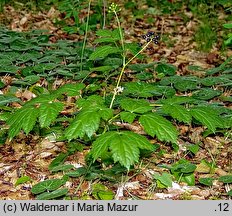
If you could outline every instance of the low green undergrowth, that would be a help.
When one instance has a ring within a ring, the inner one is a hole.
[[[192,75],[186,76],[178,76],[176,67],[164,61],[148,63],[132,63],[135,58],[145,61],[146,56],[141,53],[149,46],[157,46],[159,36],[152,32],[144,34],[145,43],[141,48],[135,43],[125,43],[123,33],[118,17],[119,8],[113,4],[109,10],[116,17],[117,28],[112,30],[106,29],[97,31],[93,47],[85,47],[83,52],[83,43],[60,40],[55,43],[48,42],[50,35],[43,31],[33,31],[29,33],[20,33],[9,31],[5,29],[0,29],[0,71],[1,75],[0,88],[4,94],[0,95],[0,120],[3,125],[0,132],[0,141],[3,145],[7,139],[11,140],[23,133],[27,136],[36,134],[42,137],[55,134],[56,141],[65,141],[69,147],[69,151],[61,153],[52,163],[49,168],[51,172],[65,172],[64,178],[50,184],[48,181],[33,187],[32,193],[39,194],[38,199],[52,199],[67,194],[67,189],[60,188],[69,177],[77,177],[84,176],[88,179],[100,178],[110,180],[114,177],[133,168],[140,160],[140,156],[148,156],[157,151],[159,144],[152,144],[151,140],[173,146],[174,151],[178,149],[179,125],[203,126],[205,130],[205,136],[217,133],[230,137],[232,122],[232,112],[226,106],[232,99],[227,93],[231,91],[232,79],[231,73],[232,67],[231,58],[217,68],[205,70],[202,76],[202,69],[195,67],[190,68],[197,74],[197,70],[201,70],[201,77]],[[164,185],[169,186],[172,178],[179,181],[184,181],[193,186],[195,165],[182,161],[170,167],[171,175],[153,177]],[[63,164],[68,155],[80,150],[89,145],[90,151],[86,158],[86,166],[75,170],[73,166]],[[31,100],[14,96],[19,89],[28,89],[34,96]],[[64,85],[53,87],[57,79],[63,80]],[[137,125],[138,131],[130,129],[124,125]],[[20,108],[13,108],[11,103],[17,103]],[[10,84],[5,81],[8,76],[12,78]],[[71,107],[72,111],[67,114],[66,107]],[[105,167],[114,166],[103,171],[101,171],[103,165]],[[101,189],[109,195],[110,191]],[[46,191],[55,191],[50,193]]]

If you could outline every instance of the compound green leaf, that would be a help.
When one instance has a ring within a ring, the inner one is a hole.
[[[104,58],[110,54],[122,52],[121,51],[119,48],[110,46],[108,45],[105,46],[101,46],[96,49],[90,56],[90,60],[95,60],[99,58]]]
[[[169,142],[176,143],[178,133],[176,129],[168,120],[161,116],[156,113],[152,113],[148,114],[142,115],[139,119],[140,124],[144,127],[145,132],[152,137],[157,136],[157,138],[161,141],[165,141]]]
[[[9,125],[10,126],[9,131],[9,138],[11,139],[17,135],[20,131],[22,129],[24,130],[27,135],[33,128],[36,122],[37,117],[39,113],[37,109],[33,106],[27,106],[18,110],[13,114],[11,116],[8,120],[7,122]]]
[[[175,75],[177,68],[174,66],[170,64],[164,63],[159,63],[155,69],[158,73],[163,73],[163,74],[171,76]]]
[[[94,141],[91,152],[92,152],[93,159],[95,160],[103,155],[108,149],[112,152],[112,156],[114,160],[114,162],[118,162],[123,166],[129,169],[131,165],[135,164],[138,161],[139,157],[140,149],[142,149],[153,150],[152,146],[146,138],[142,136],[129,131],[117,132],[112,131],[114,132],[108,132],[104,134],[103,134]]]
[[[13,102],[19,102],[20,100],[20,99],[14,96],[8,95],[0,95],[0,106]]]
[[[47,127],[55,120],[59,113],[59,112],[63,110],[64,105],[60,102],[56,102],[52,103],[44,103],[40,105],[39,112],[39,121],[40,125],[42,128]]]
[[[78,96],[80,95],[80,91],[86,86],[82,83],[71,83],[73,84],[67,83],[69,84],[66,84],[60,87],[56,92],[56,93],[60,94],[64,94],[64,93],[68,95],[69,96]]]
[[[148,101],[141,99],[135,99],[125,98],[127,99],[122,99],[120,102],[120,104],[123,109],[132,113],[141,113],[141,114],[152,110],[152,108],[149,103]]]
[[[54,191],[50,192],[45,192],[41,194],[40,194],[35,198],[38,200],[49,200],[53,199],[66,195],[68,193],[68,189],[66,188],[61,188],[63,189],[58,189]]]
[[[121,120],[127,122],[131,124],[134,120],[136,116],[136,114],[129,112],[124,111],[120,113],[120,116]]]
[[[195,107],[190,110],[191,114],[193,117],[204,125],[208,127],[211,131],[215,132],[216,128],[218,127],[222,127],[223,125],[223,119],[214,112],[216,111],[208,107]]]
[[[98,130],[100,122],[100,116],[98,112],[98,109],[88,109],[80,112],[66,130],[65,132],[65,136],[66,136],[68,140],[74,139],[80,137],[78,138],[83,138],[85,134],[90,138],[94,133]]]
[[[190,113],[187,109],[180,105],[176,104],[164,104],[162,108],[163,111],[167,114],[171,116],[175,119],[176,119],[181,122],[190,123],[192,118],[191,114]]]

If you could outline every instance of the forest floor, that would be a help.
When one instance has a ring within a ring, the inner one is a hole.
[[[216,179],[222,176],[232,174],[232,158],[231,137],[218,133],[205,137],[202,134],[205,128],[201,126],[181,125],[177,125],[180,135],[178,140],[180,148],[175,153],[170,146],[154,139],[150,142],[159,144],[164,153],[146,158],[132,170],[118,179],[114,182],[100,179],[87,180],[83,177],[69,179],[65,185],[69,190],[70,199],[97,199],[92,185],[101,184],[114,193],[113,199],[127,200],[132,199],[157,200],[161,199],[188,200],[230,199],[227,193],[231,189],[231,185],[215,180],[211,186],[204,185],[199,183],[198,178],[211,178]],[[132,10],[122,9],[120,13],[126,41],[142,42],[141,36],[150,31],[157,32],[161,37],[160,43],[145,51],[147,63],[164,60],[177,67],[177,74],[182,76],[189,75],[195,75],[199,77],[206,69],[217,67],[225,61],[232,53],[231,49],[222,49],[223,38],[219,38],[208,51],[202,51],[194,37],[201,21],[190,11],[187,11],[185,7],[171,14],[144,15],[143,17],[135,17]],[[64,173],[51,173],[48,169],[49,164],[59,153],[67,150],[66,142],[58,142],[31,134],[27,136],[21,134],[11,141],[7,140],[5,144],[0,147],[0,199],[13,200],[21,199],[26,200],[36,198],[30,191],[33,185],[45,179],[62,177]],[[63,14],[53,7],[48,11],[33,12],[19,10],[8,5],[0,15],[0,22],[11,30],[22,32],[30,31],[34,29],[44,29],[49,30],[51,43],[61,39],[79,41],[83,40],[83,35],[65,33],[61,28],[54,23],[55,19],[63,19]],[[153,178],[154,173],[161,173],[165,168],[156,165],[162,164],[171,164],[183,158],[198,166],[195,172],[196,184],[192,187],[183,182],[176,182],[172,187],[164,188],[158,188]],[[83,151],[77,152],[66,159],[65,164],[73,164],[76,168],[85,166],[85,156],[89,150],[87,146]],[[185,143],[199,144],[199,149],[195,155],[186,151]],[[23,97],[29,101],[33,94],[27,90],[18,93],[18,97]],[[22,176],[30,176],[29,182],[15,186],[16,181]],[[223,23],[227,14],[219,10],[219,23]],[[95,34],[90,32],[88,41],[89,45],[96,38]],[[0,78],[11,84],[11,77],[5,76]],[[191,70],[191,66],[196,66],[202,69],[197,71]],[[222,36],[223,32],[219,27],[217,34]],[[227,107],[231,109],[232,105],[227,102]],[[130,69],[125,72],[130,76]],[[206,161],[213,166],[211,167],[204,162]],[[181,14],[185,14],[186,21]],[[143,10],[148,6],[143,5]],[[231,89],[226,94],[230,95]],[[65,82],[62,78],[59,82]],[[139,62],[137,59],[134,63]]]

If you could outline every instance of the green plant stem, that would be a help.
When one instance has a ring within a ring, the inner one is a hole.
[[[145,46],[130,59],[124,64],[123,65],[123,66],[118,79],[117,82],[116,87],[115,87],[113,96],[111,101],[110,108],[112,108],[117,92],[117,90],[120,84],[122,78],[123,72],[124,74],[125,69],[130,62],[134,60],[137,56],[147,48],[152,41],[151,39]]]
[[[82,72],[83,68],[82,64],[83,62],[84,51],[85,49],[87,38],[88,32],[89,20],[90,12],[91,0],[89,0],[88,5],[88,11],[86,25],[85,30],[85,34],[83,43],[81,53],[80,68],[80,72]]]

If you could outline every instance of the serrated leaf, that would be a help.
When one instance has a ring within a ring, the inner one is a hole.
[[[102,46],[97,48],[90,56],[89,59],[91,60],[95,60],[99,58],[104,58],[110,54],[122,52],[120,51],[122,50],[116,47],[114,47],[107,45],[106,46]]]
[[[195,91],[192,93],[192,97],[197,99],[204,100],[209,100],[213,98],[222,94],[222,92],[218,90],[214,90],[210,88],[202,88],[199,90]]]
[[[211,178],[200,178],[199,181],[200,183],[205,185],[208,186],[212,186],[213,184],[213,180],[215,179]]]
[[[226,176],[221,176],[218,180],[224,183],[228,183],[228,184],[232,183],[232,175],[224,175]]]
[[[54,102],[52,103],[44,103],[40,105],[39,110],[39,121],[40,125],[42,128],[47,127],[55,120],[59,113],[60,112],[62,111],[64,106],[63,103],[59,102]]]
[[[112,35],[112,31],[110,30],[105,29],[101,29],[96,31],[96,35],[102,37],[111,37]]]
[[[70,164],[63,164],[56,166],[48,170],[52,171],[50,172],[66,171],[71,169],[75,167],[74,166]]]
[[[223,122],[222,118],[215,113],[215,110],[212,109],[208,107],[195,107],[190,110],[191,114],[193,117],[204,125],[208,127],[211,131],[215,132],[217,127],[221,127],[223,126]]]
[[[20,100],[20,99],[14,96],[8,95],[10,96],[6,95],[0,95],[0,106],[5,105],[12,102],[19,102]]]
[[[74,171],[66,173],[67,176],[71,177],[75,177],[76,178],[81,176],[87,173],[88,171],[85,167],[81,167],[79,168]]]
[[[98,130],[100,122],[100,116],[98,112],[98,109],[85,109],[87,110],[82,110],[76,117],[65,131],[65,135],[68,140],[74,139],[80,137],[78,138],[83,138],[85,134],[90,138],[94,133]]]
[[[91,107],[95,107],[93,108],[100,107],[98,108],[103,107],[104,107],[104,100],[101,96],[97,95],[93,95],[89,96],[87,99],[81,98],[77,101],[77,103],[78,107],[83,109]]]
[[[91,150],[94,161],[98,158],[102,156],[109,148],[112,153],[112,156],[114,160],[114,162],[118,162],[129,170],[130,166],[137,162],[139,158],[140,149],[144,149],[151,150],[153,149],[152,146],[146,138],[142,136],[129,131],[125,131],[121,132],[107,132],[96,139],[94,142]]]
[[[11,139],[17,135],[20,131],[22,129],[24,130],[27,135],[33,128],[36,122],[37,117],[39,113],[38,109],[32,106],[27,106],[18,110],[14,113],[12,115],[8,120],[7,122],[9,125],[10,126],[8,136],[9,134],[9,138]]]
[[[176,104],[165,104],[162,106],[162,110],[167,114],[171,116],[175,119],[176,119],[181,122],[190,123],[192,118],[191,114],[190,113],[187,109],[180,105]]]
[[[120,104],[123,109],[132,113],[139,113],[141,114],[152,110],[152,108],[149,103],[148,101],[141,99],[135,99],[125,98],[127,99],[122,99],[120,102]]]
[[[90,69],[90,71],[103,72],[109,71],[115,68],[112,66],[98,66],[100,67],[95,67]]]
[[[66,93],[69,96],[78,96],[80,95],[80,91],[86,86],[82,83],[74,83],[70,84],[71,83],[67,84],[66,84],[62,86],[58,89],[56,91],[57,94],[62,94]]]
[[[45,191],[52,191],[57,189],[64,184],[65,184],[65,181],[61,179],[47,179],[49,180],[45,180],[41,182],[40,182],[32,187],[31,191],[33,194],[37,194],[41,193]]]
[[[175,75],[177,68],[174,66],[170,64],[164,63],[159,63],[156,67],[155,69],[158,73],[162,73],[166,75],[172,76]]]
[[[37,196],[36,197],[37,200],[49,200],[53,199],[66,195],[68,193],[68,189],[66,188],[61,188],[63,189],[59,189],[51,192],[45,192]]]
[[[109,108],[100,108],[98,112],[100,116],[102,119],[107,121],[108,120],[113,117],[113,110]]]
[[[189,103],[191,104],[195,102],[197,100],[187,96],[173,96],[173,97],[165,99],[160,100],[161,103],[170,104],[185,104],[185,103],[189,104]]]
[[[149,113],[151,114],[146,114],[141,116],[139,119],[140,124],[144,127],[145,132],[152,137],[157,136],[157,138],[161,141],[165,141],[175,143],[177,142],[177,137],[178,133],[176,129],[171,123],[171,122],[166,119],[163,117],[155,113]]]
[[[127,122],[131,124],[134,120],[136,116],[136,114],[129,112],[124,111],[120,113],[120,116],[121,120]]]

